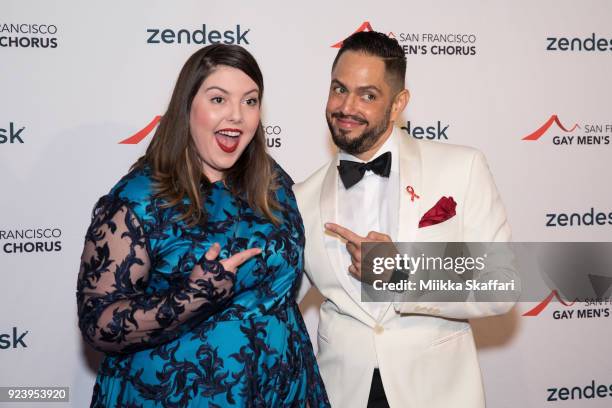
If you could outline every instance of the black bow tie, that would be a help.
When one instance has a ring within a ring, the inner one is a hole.
[[[363,163],[346,160],[341,160],[338,167],[339,175],[346,189],[350,188],[361,180],[367,170],[369,170],[383,177],[389,177],[391,166],[392,155],[391,152],[386,152],[374,160],[366,163]]]

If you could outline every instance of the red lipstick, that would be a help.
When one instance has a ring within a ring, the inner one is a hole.
[[[240,129],[230,128],[225,128],[219,130],[215,132],[215,139],[218,145],[221,150],[227,153],[233,153],[237,149],[242,132]]]

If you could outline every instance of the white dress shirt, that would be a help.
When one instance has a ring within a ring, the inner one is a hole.
[[[365,171],[364,178],[347,190],[339,177],[338,179],[337,210],[337,219],[339,224],[362,236],[366,236],[371,231],[389,234],[395,241],[397,230],[398,209],[399,197],[399,161],[397,136],[394,131],[370,160],[374,160],[386,152],[391,152],[392,156],[390,173],[389,178],[380,176],[369,170]],[[361,292],[361,282],[347,271],[351,263],[351,256],[343,245],[341,251],[347,279],[350,280],[359,297]],[[366,307],[377,320],[381,318],[389,303],[366,302]],[[338,157],[339,160],[347,160],[364,163],[366,162],[341,150]]]

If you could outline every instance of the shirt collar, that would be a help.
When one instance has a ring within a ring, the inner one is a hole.
[[[397,132],[395,128],[394,128],[389,138],[385,142],[378,150],[370,160],[371,161],[375,159],[383,154],[387,152],[391,152],[392,156],[391,167],[392,172],[399,172],[399,153],[398,155],[399,147],[399,142]],[[350,154],[340,150],[338,156],[338,160],[347,160],[364,163],[366,162]]]

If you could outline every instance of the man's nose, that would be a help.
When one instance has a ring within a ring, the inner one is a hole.
[[[343,100],[340,109],[341,112],[346,115],[351,115],[355,113],[356,112],[357,98],[355,95],[348,94]]]

